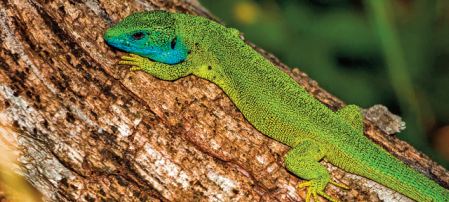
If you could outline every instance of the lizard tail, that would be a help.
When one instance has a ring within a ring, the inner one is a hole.
[[[449,190],[442,187],[421,173],[415,170],[382,149],[378,148],[378,152],[374,160],[371,164],[375,164],[377,165],[360,166],[366,168],[365,173],[368,178],[374,179],[380,183],[397,191],[406,196],[419,202],[449,202]]]

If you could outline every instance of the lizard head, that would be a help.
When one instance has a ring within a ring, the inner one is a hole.
[[[185,44],[182,40],[176,33],[176,26],[174,14],[164,11],[148,11],[146,12],[140,12],[132,14],[107,30],[104,36],[105,41],[110,45],[121,50],[149,58],[155,61],[170,64],[175,64],[184,61],[188,54],[188,50]]]

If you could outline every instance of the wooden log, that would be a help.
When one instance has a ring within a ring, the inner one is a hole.
[[[116,22],[135,11],[157,9],[188,13],[214,18],[195,1],[126,0],[47,1],[41,0],[2,0],[0,7],[0,124],[14,128],[13,132],[3,132],[1,138],[2,144],[18,148],[16,152],[25,177],[49,201],[278,201],[301,201],[305,195],[304,191],[294,189],[300,180],[285,169],[282,158],[290,148],[267,137],[253,128],[221,90],[210,82],[191,76],[172,82],[159,80],[143,72],[130,72],[126,67],[116,65],[120,56],[124,54],[107,46],[102,38],[104,31]],[[406,143],[386,134],[371,122],[365,120],[365,131],[367,136],[405,162],[448,188],[449,173]],[[334,179],[350,186],[352,190],[341,190],[329,184],[326,192],[343,201],[376,201],[394,199],[407,201],[403,196],[372,181],[345,172],[323,161],[330,170]],[[345,104],[318,86],[316,82],[297,69],[291,71],[275,57],[255,47],[262,54],[288,73],[317,98],[332,109],[339,109]]]

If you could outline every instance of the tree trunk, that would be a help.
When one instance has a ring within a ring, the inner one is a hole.
[[[179,1],[143,0],[127,1],[85,0],[55,1],[33,0],[2,0],[0,4],[0,123],[14,128],[14,132],[2,132],[1,140],[2,144],[18,148],[18,160],[22,166],[22,172],[26,179],[50,201],[238,201],[301,201],[305,195],[304,190],[295,191],[295,187],[300,180],[285,169],[282,158],[290,148],[263,135],[251,126],[223,92],[210,82],[191,76],[172,82],[158,80],[143,72],[131,72],[125,67],[116,65],[123,52],[115,51],[106,45],[102,38],[104,31],[116,22],[135,11],[159,9],[213,17],[195,1]],[[365,131],[367,136],[405,162],[419,170],[445,187],[449,187],[449,173],[407,144],[383,132],[373,123],[365,120]],[[367,179],[350,174],[323,161],[330,170],[334,179],[350,186],[352,190],[342,190],[330,185],[325,192],[343,201],[374,201],[403,198],[397,193]],[[344,106],[342,102],[318,86],[316,82],[297,69],[291,71],[275,57],[255,47],[258,51],[287,72],[318,99],[334,110]]]

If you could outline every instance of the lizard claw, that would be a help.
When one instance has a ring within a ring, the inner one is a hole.
[[[306,181],[299,184],[298,185],[298,189],[302,189],[307,187],[306,197],[305,200],[306,202],[310,202],[312,196],[314,202],[319,202],[319,198],[318,195],[319,195],[327,199],[328,201],[333,202],[337,202],[339,201],[333,198],[329,195],[324,192],[322,186],[320,186],[320,182],[313,180],[309,180],[311,181]],[[347,186],[330,181],[332,182],[329,182],[339,187],[348,189]]]
[[[339,183],[336,182],[331,180],[329,183],[333,184],[335,186],[342,188],[343,189],[347,189],[345,190],[351,189],[349,187],[343,184]]]
[[[118,64],[123,65],[129,65],[134,66],[129,69],[132,71],[134,71],[143,70],[144,68],[145,61],[143,61],[144,58],[140,56],[134,54],[131,54],[123,56],[122,55],[121,59]]]

